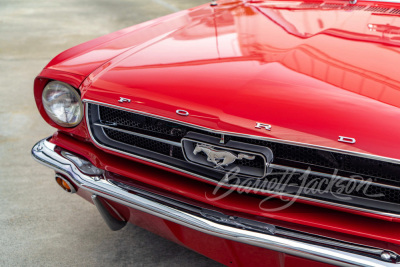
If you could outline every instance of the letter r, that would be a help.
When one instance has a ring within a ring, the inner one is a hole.
[[[262,128],[267,129],[265,130],[271,131],[272,126],[271,125],[257,122],[255,128],[261,129]]]

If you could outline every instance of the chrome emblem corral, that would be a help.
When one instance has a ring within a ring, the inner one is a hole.
[[[339,137],[338,141],[341,142],[347,143],[354,144],[356,143],[356,139],[355,138],[340,136]]]
[[[271,131],[272,126],[271,125],[257,122],[255,128],[261,129],[264,128],[266,130]]]
[[[117,101],[121,103],[127,102],[128,103],[132,102],[131,101],[131,99],[127,99],[127,98],[119,97],[121,98]]]
[[[233,163],[238,159],[242,159],[253,160],[255,159],[255,156],[251,156],[243,153],[238,153],[240,154],[236,155],[234,153],[227,151],[216,150],[214,147],[207,145],[197,143],[195,148],[193,152],[194,155],[197,155],[197,153],[202,152],[207,155],[207,161],[211,162],[215,164],[214,168],[223,168]]]
[[[226,140],[224,135],[224,144],[221,143],[221,138],[217,136],[211,136],[195,132],[189,132],[182,138],[181,143],[182,149],[185,159],[192,164],[209,168],[210,174],[214,177],[218,176],[222,173],[231,175],[233,173],[242,176],[250,177],[258,179],[262,178],[271,173],[270,163],[273,161],[274,156],[272,150],[265,146],[261,146],[237,141],[230,138]],[[210,170],[215,170],[215,172]]]

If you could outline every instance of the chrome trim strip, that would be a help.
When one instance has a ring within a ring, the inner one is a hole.
[[[198,231],[215,236],[251,245],[285,253],[309,259],[339,266],[399,266],[398,264],[386,262],[365,256],[307,243],[262,233],[245,230],[222,224],[207,219],[203,217],[197,216],[152,200],[130,193],[111,183],[105,179],[101,179],[97,176],[92,177],[83,173],[69,160],[63,157],[55,151],[56,146],[45,139],[43,139],[36,144],[32,149],[31,153],[35,160],[67,176],[80,188],[101,197],[173,222]]]
[[[200,126],[185,122],[164,117],[157,115],[127,108],[114,105],[92,100],[88,99],[81,100],[85,103],[89,103],[106,106],[126,111],[137,114],[144,115],[155,118],[188,126],[202,130],[212,132],[212,133],[228,135],[239,137],[249,138],[274,142],[279,143],[292,145],[319,149],[332,152],[344,153],[349,155],[389,162],[393,163],[400,164],[400,159],[391,158],[358,152],[350,151],[327,147],[304,143],[292,141],[283,140],[274,138],[243,134],[239,133],[216,130]]]
[[[359,251],[365,253],[373,254],[379,256],[386,251],[384,249],[367,246],[355,243],[352,243],[331,238],[326,238],[322,236],[299,233],[293,231],[289,231],[285,229],[277,229],[275,233],[289,237],[292,237],[296,239],[300,239],[308,241],[315,243],[320,243],[326,245]],[[395,253],[391,252],[393,255],[397,255]]]
[[[151,136],[134,132],[122,129],[120,129],[116,127],[106,125],[99,123],[93,123],[93,125],[98,126],[103,128],[107,128],[113,130],[140,137],[149,139],[160,142],[164,143],[178,147],[181,147],[181,143],[168,140]]]
[[[204,176],[199,175],[186,170],[153,160],[130,153],[125,152],[120,150],[105,146],[97,142],[94,137],[91,131],[89,123],[88,112],[86,112],[86,121],[89,132],[91,139],[96,146],[107,150],[112,151],[132,157],[138,159],[152,163],[175,170],[179,171],[186,174],[203,179],[213,184],[218,184],[215,181]],[[334,207],[338,207],[373,214],[396,218],[400,218],[400,214],[396,214],[366,209],[347,205],[335,203],[327,201],[300,196],[296,196],[297,199],[299,199],[317,203],[329,205]],[[280,196],[293,197],[293,195],[285,193],[279,193],[271,191],[265,190],[258,190],[259,192],[264,193]],[[254,190],[254,188],[247,187],[243,186],[239,186],[235,185],[235,188],[246,190]],[[228,184],[223,184],[230,189],[232,186]],[[87,111],[87,105],[86,108]]]

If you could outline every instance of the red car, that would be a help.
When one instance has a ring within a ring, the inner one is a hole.
[[[54,135],[38,142],[32,149],[33,158],[55,170],[55,180],[66,192],[74,193],[95,204],[111,230],[119,230],[129,222],[149,230],[228,266],[397,266],[400,262],[400,16],[400,4],[368,1],[357,2],[337,1],[218,1],[127,28],[74,47],[55,57],[34,80],[34,95],[39,111],[47,123],[59,129]]]

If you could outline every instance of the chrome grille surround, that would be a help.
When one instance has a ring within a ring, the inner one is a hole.
[[[173,136],[169,138],[161,138],[158,136],[152,136],[126,129],[117,124],[112,124],[106,123],[93,117],[93,107],[97,107],[97,111],[101,107],[121,111],[130,114],[147,118],[165,122],[171,125],[177,125],[189,128],[194,131],[208,134],[211,136],[217,136],[224,135],[233,138],[233,140],[239,140],[244,138],[258,142],[263,141],[278,144],[342,154],[342,155],[381,162],[383,164],[389,164],[400,168],[400,160],[371,155],[348,151],[346,151],[287,141],[278,140],[256,136],[251,136],[235,133],[217,131],[157,116],[116,106],[88,100],[85,100],[86,104],[88,126],[92,139],[98,146],[163,166],[178,170],[184,173],[201,178],[210,183],[217,184],[221,184],[222,178],[208,169],[193,166],[182,157],[181,143],[179,141],[184,135]],[[396,180],[391,181],[394,183],[389,183],[387,178],[373,181],[372,185],[375,190],[389,190],[389,194],[395,197],[397,201],[391,202],[367,198],[358,196],[351,196],[351,202],[347,201],[337,201],[332,194],[318,195],[299,195],[295,198],[339,207],[392,217],[396,217],[400,218],[400,204],[397,198],[400,197],[400,182]],[[164,146],[164,151],[150,151],[139,146],[130,144],[109,138],[110,132],[106,133],[107,129],[114,133],[129,135],[135,138],[149,140],[160,149]],[[280,171],[281,176],[283,171],[288,172],[292,171],[299,175],[304,174],[308,170],[290,166],[273,163],[269,166],[274,169],[275,173]],[[278,192],[259,188],[256,192],[293,197],[299,188],[295,186],[288,188],[287,192]],[[319,171],[311,171],[307,173],[315,178],[332,177],[332,173],[326,173]],[[232,185],[227,181],[223,181],[224,186],[252,190],[252,187],[239,185]],[[335,174],[335,179],[351,182],[356,181],[355,179]],[[102,138],[108,138],[107,142],[99,139],[99,133],[98,128],[103,134]]]

